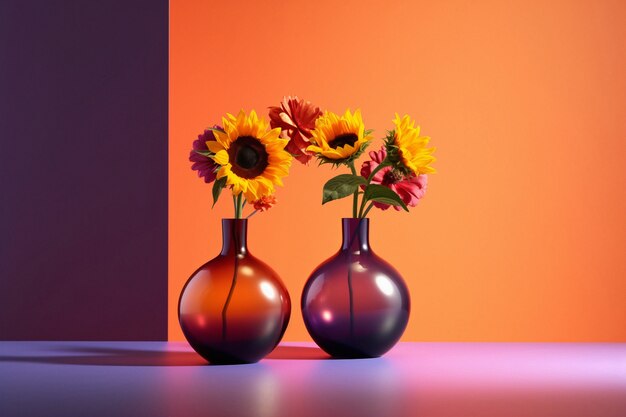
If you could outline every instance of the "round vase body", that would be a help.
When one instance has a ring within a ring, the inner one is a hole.
[[[301,301],[302,314],[309,334],[322,349],[334,357],[349,358],[378,357],[382,355],[395,345],[405,330],[410,312],[410,299],[406,284],[395,268],[374,253],[369,246],[369,219],[349,219],[343,219],[343,241],[341,249],[333,256],[325,261],[312,272],[305,285]]]
[[[272,351],[282,338],[290,319],[291,305],[287,290],[276,272],[266,264],[250,254],[247,249],[247,219],[222,219],[223,248],[219,255],[202,266],[192,274],[181,292],[178,311],[180,327],[192,348],[212,364],[255,363]]]

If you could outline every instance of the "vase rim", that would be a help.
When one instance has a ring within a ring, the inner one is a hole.
[[[350,217],[346,218],[342,218],[342,223],[348,223],[346,222],[353,223],[358,223],[365,224],[369,223],[369,219],[370,220],[368,217],[362,218],[355,218]]]

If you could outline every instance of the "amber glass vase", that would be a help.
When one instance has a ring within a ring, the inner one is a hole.
[[[250,363],[258,361],[274,349],[284,334],[290,317],[291,305],[287,290],[276,272],[266,264],[250,254],[247,248],[247,219],[222,219],[222,237],[223,245],[221,253],[194,272],[185,285],[180,296],[178,309],[180,326],[190,345],[202,356],[211,363],[221,364],[234,363]]]
[[[302,294],[301,305],[304,321],[308,331],[316,343],[325,351],[334,357],[349,358],[377,357],[382,355],[395,345],[405,330],[410,312],[410,298],[405,282],[395,268],[374,253],[369,244],[369,219],[343,218],[343,240],[341,249],[333,256],[316,268],[307,281]]]

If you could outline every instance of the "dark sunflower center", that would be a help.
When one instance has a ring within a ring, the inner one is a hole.
[[[236,156],[236,162],[241,168],[246,169],[250,169],[257,165],[260,158],[259,152],[255,149],[251,147],[242,147],[239,151]]]
[[[329,146],[334,149],[348,145],[353,146],[357,142],[358,138],[357,134],[351,133],[348,133],[337,136],[333,140],[329,142]]]
[[[268,164],[268,154],[263,144],[258,139],[251,136],[240,136],[232,143],[228,151],[230,160],[232,164],[232,169],[235,174],[243,178],[253,178],[263,173]]]
[[[403,178],[402,174],[396,171],[392,170],[389,170],[384,174],[382,183],[383,185],[387,185],[394,184],[403,180]]]

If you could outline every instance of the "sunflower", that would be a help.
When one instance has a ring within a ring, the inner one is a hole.
[[[397,168],[407,174],[412,174],[417,175],[435,173],[435,169],[428,165],[436,160],[431,154],[435,151],[435,147],[427,148],[430,138],[425,136],[420,136],[420,126],[415,127],[415,122],[407,114],[401,118],[396,112],[394,123],[396,127],[387,137],[385,145],[391,163]]]
[[[274,193],[276,184],[282,186],[282,178],[288,175],[292,159],[291,155],[284,150],[289,140],[278,138],[282,129],[278,128],[268,130],[268,123],[264,120],[259,118],[253,109],[248,116],[242,109],[236,117],[230,114],[223,118],[223,131],[213,130],[216,140],[207,142],[208,149],[215,154],[211,157],[220,167],[217,172],[217,180],[226,176],[226,184],[232,187],[233,196],[243,194],[248,201],[254,201]]]
[[[353,114],[347,109],[343,117],[331,112],[326,112],[316,120],[314,130],[311,131],[312,136],[310,140],[314,144],[307,147],[307,151],[315,153],[322,163],[331,163],[335,164],[344,163],[348,163],[357,158],[365,149],[373,137],[368,134],[371,132],[365,130],[360,110],[358,110]]]

